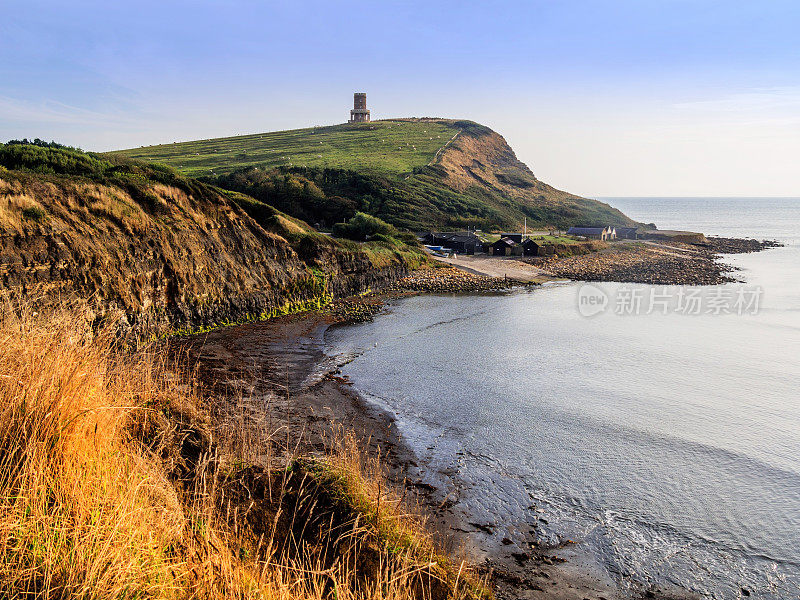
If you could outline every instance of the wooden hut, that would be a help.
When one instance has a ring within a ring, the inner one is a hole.
[[[523,234],[519,233],[500,233],[501,240],[503,238],[507,238],[513,241],[518,244],[521,244],[523,240]]]
[[[472,232],[431,232],[422,236],[424,242],[430,245],[441,246],[461,254],[472,254],[485,251],[485,246],[482,240]]]
[[[633,227],[615,227],[616,235],[617,239],[637,239],[638,235],[637,232],[637,228]]]
[[[512,240],[506,237],[504,237],[493,243],[491,247],[492,251],[492,255],[497,256],[503,256],[510,255],[512,250],[517,244]]]
[[[527,239],[522,244],[524,256],[544,256],[544,243],[540,241],[535,241],[531,239]]]

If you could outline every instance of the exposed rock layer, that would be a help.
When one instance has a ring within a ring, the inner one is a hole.
[[[31,299],[41,304],[77,298],[88,304],[96,318],[115,315],[124,328],[139,334],[157,332],[168,327],[192,328],[273,314],[376,288],[407,273],[401,262],[376,269],[363,254],[333,248],[313,261],[314,272],[284,237],[267,231],[230,200],[207,186],[198,185],[185,189],[157,184],[139,184],[136,195],[123,186],[98,184],[75,179],[2,171],[0,175],[0,287],[13,299]]]

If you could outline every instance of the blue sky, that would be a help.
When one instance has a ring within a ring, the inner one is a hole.
[[[373,117],[432,116],[468,118],[487,124],[503,134],[538,177],[561,188],[589,196],[640,195],[800,195],[800,2],[674,1],[409,2],[196,1],[188,2],[57,2],[4,0],[0,32],[0,138],[41,137],[96,150],[341,122],[346,120],[353,91],[366,91]]]

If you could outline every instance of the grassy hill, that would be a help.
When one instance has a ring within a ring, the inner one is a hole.
[[[565,228],[577,224],[632,225],[633,221],[609,205],[556,189],[538,180],[527,166],[519,160],[501,135],[475,122],[440,119],[397,119],[354,125],[349,124],[155,146],[114,152],[108,154],[165,164],[218,186],[247,194],[301,219],[326,227],[351,217],[358,211],[374,215],[398,227],[412,230],[478,227],[487,231],[520,228],[525,218],[530,226]]]
[[[414,168],[428,164],[437,152],[459,129],[451,122],[389,120],[362,124],[329,126],[151,146],[109,153],[130,158],[167,164],[188,175],[197,177],[228,173],[244,167],[270,168],[279,166],[344,169],[396,175],[410,173]]]

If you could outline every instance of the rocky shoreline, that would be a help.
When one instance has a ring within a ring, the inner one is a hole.
[[[516,283],[509,279],[476,274],[455,268],[442,266],[437,268],[420,269],[399,280],[390,287],[390,291],[411,292],[446,293],[457,293],[507,290]]]
[[[509,279],[479,275],[450,267],[418,269],[387,286],[383,292],[354,296],[333,301],[325,310],[335,325],[351,324],[369,321],[383,308],[383,300],[421,293],[469,293],[505,291],[519,283]]]
[[[724,254],[739,254],[757,252],[770,248],[781,247],[783,244],[775,240],[759,240],[748,238],[727,238],[714,236],[710,236],[706,238],[707,240],[706,247],[715,253]]]
[[[704,244],[687,244],[679,242],[636,242],[612,244],[609,248],[595,253],[562,258],[556,257],[523,259],[550,275],[580,281],[606,281],[668,285],[714,285],[740,281],[733,274],[736,269],[721,262],[722,255],[757,252],[782,245],[778,242],[749,239],[710,237]]]

